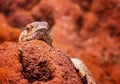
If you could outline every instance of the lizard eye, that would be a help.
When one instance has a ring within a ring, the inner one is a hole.
[[[29,26],[24,28],[24,30],[27,30],[27,32],[31,32],[33,28],[33,26],[31,25]]]

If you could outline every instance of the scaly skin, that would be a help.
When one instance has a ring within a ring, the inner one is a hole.
[[[35,22],[28,24],[21,33],[19,37],[19,42],[24,42],[32,40],[41,40],[45,41],[48,45],[52,46],[52,38],[51,37],[48,29],[49,27],[47,22]],[[96,84],[92,76],[91,75],[91,74],[86,65],[80,60],[76,58],[71,58],[71,60],[76,70],[78,70],[78,74],[82,80],[83,84]]]
[[[23,42],[33,40],[37,39],[35,40],[43,40],[44,41],[51,46],[52,46],[52,39],[49,32],[48,27],[48,23],[46,22],[34,22],[30,24],[29,24],[24,28],[19,37],[19,42]]]

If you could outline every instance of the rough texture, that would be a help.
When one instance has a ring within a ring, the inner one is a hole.
[[[16,36],[16,39],[12,39],[11,35],[9,35],[10,33],[6,33],[6,31],[9,27],[9,26],[22,28],[23,27],[30,22],[36,20],[43,20],[48,21],[49,24],[51,24],[51,31],[53,38],[53,46],[56,46],[65,50],[72,55],[70,56],[72,57],[76,57],[84,61],[88,66],[94,77],[97,82],[97,84],[119,84],[120,74],[119,72],[120,68],[120,11],[120,0],[33,0],[28,0],[32,2],[26,5],[27,0],[0,0],[0,11],[1,15],[0,18],[5,16],[5,20],[1,19],[0,20],[0,27],[1,34],[0,36],[5,39],[0,39],[2,42],[7,40],[9,40],[5,38],[9,38],[10,40],[16,40],[19,33],[12,32],[14,33],[11,34]],[[7,29],[3,31],[1,28],[5,29],[2,25],[5,23],[10,25],[5,27]],[[5,32],[6,36],[1,33]],[[25,18],[20,18],[23,17]]]
[[[35,84],[65,84],[63,83],[72,84],[82,84],[81,81],[81,80],[74,68],[72,63],[67,54],[62,51],[62,50],[54,48],[51,47],[44,42],[40,41],[28,41],[30,42],[20,43],[14,43],[6,42],[1,45],[0,46],[0,84],[26,84],[30,83]]]

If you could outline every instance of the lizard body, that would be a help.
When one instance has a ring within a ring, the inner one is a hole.
[[[19,38],[19,42],[24,42],[32,40],[40,40],[44,41],[51,46],[52,46],[52,39],[48,29],[49,27],[47,22],[35,22],[28,24],[23,30],[20,34]],[[76,58],[71,58],[71,60],[76,70],[78,70],[78,74],[81,78],[82,80],[83,78],[83,84],[96,84],[94,80],[91,75],[91,74],[87,68],[87,66],[80,60]]]

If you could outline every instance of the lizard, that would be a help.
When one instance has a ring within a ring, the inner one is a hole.
[[[44,21],[39,21],[41,22],[37,21],[39,22],[33,22],[27,25],[20,34],[19,36],[19,40],[17,41],[22,42],[24,42],[32,40],[41,40],[45,42],[49,45],[53,47],[52,43],[53,41],[52,36],[51,36],[49,31],[49,27],[48,23]],[[78,71],[78,75],[79,75],[83,83],[84,84],[96,84],[95,81],[92,76],[90,72],[84,62],[77,58],[70,58],[73,64],[75,69]]]

